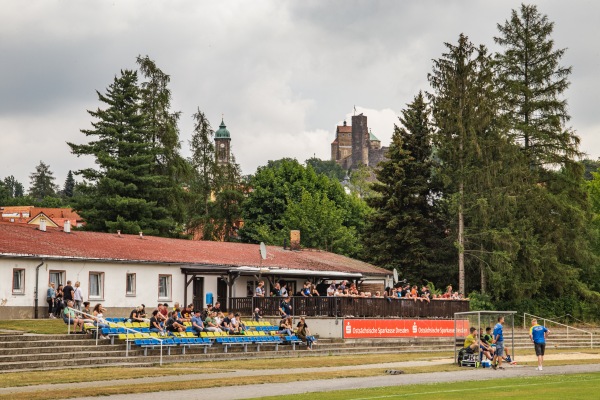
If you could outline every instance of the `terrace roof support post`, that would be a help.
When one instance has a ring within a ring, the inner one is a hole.
[[[228,306],[228,310],[229,310],[233,309],[232,308],[233,286],[235,282],[240,275],[241,274],[237,273],[228,272],[227,278],[228,292],[228,302],[227,300]]]
[[[187,279],[188,275],[187,271],[184,272],[185,276],[184,279],[186,282],[184,289],[184,305],[186,308],[188,304],[187,299],[187,292],[188,288],[191,283],[195,279],[196,275],[196,274],[191,275],[191,279]]]

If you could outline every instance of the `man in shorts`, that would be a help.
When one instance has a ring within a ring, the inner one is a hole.
[[[495,353],[492,362],[492,368],[499,369],[503,370],[502,363],[504,352],[504,345],[503,330],[504,316],[498,317],[498,322],[495,326],[493,332],[493,342],[496,346]]]
[[[549,333],[549,331],[545,326],[541,326],[538,324],[536,319],[533,319],[529,334],[530,338],[534,344],[535,352],[538,359],[538,367],[535,369],[541,371],[543,370],[543,359],[545,352],[546,339]]]

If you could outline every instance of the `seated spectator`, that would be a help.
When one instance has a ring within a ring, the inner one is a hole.
[[[218,314],[219,313],[223,312],[221,311],[221,307],[220,302],[217,301],[214,305],[212,309],[212,311],[213,311]]]
[[[211,312],[204,322],[205,330],[208,332],[221,332],[221,331],[217,322],[216,318],[216,314],[215,312]]]
[[[488,358],[486,359],[492,360],[494,351],[491,345],[491,343],[489,343],[485,340],[485,336],[483,333],[483,328],[480,328],[479,336],[480,340],[480,352]]]
[[[66,306],[63,311],[63,318],[64,322],[68,325],[73,325],[73,333],[81,333],[81,334],[85,333],[84,328],[84,322],[82,318],[77,317],[75,310],[73,308],[73,304],[74,304],[73,300],[68,300]],[[79,326],[79,330],[77,329]]]
[[[148,321],[147,316],[146,310],[145,309],[145,305],[143,304],[141,304],[141,308],[138,313],[138,317],[141,318],[142,318],[142,320],[146,322]]]
[[[276,332],[279,334],[283,334],[287,336],[291,336],[293,327],[292,326],[292,317],[285,317],[287,318],[282,318],[279,325],[279,330]]]
[[[160,314],[158,309],[157,309],[153,311],[152,316],[150,319],[150,332],[154,332],[159,334],[163,336],[165,332],[161,324],[160,318],[159,316]]]
[[[98,303],[94,308],[92,313],[94,321],[94,326],[95,326],[99,329],[105,328],[109,328],[109,326],[104,318],[104,314],[106,310],[102,305],[101,303]]]
[[[191,319],[192,326],[192,330],[196,333],[197,333],[197,336],[200,336],[200,333],[205,331],[205,327],[201,317],[201,310],[194,310],[194,315]]]
[[[229,312],[226,316],[222,313],[219,314],[219,318],[220,322],[219,326],[221,330],[230,334],[233,334],[234,332],[231,321],[233,317],[233,313]]]
[[[470,333],[465,339],[463,348],[464,346],[465,350],[466,348],[468,353],[474,353],[478,352],[479,348],[479,344],[477,340],[477,337],[476,328],[472,327],[470,329]]]
[[[130,312],[129,321],[132,322],[144,322],[144,320],[140,315],[142,310],[142,306],[138,306]]]
[[[86,323],[93,323],[93,319],[92,315],[93,311],[90,306],[90,302],[86,301],[87,302],[83,302],[83,309],[81,310],[84,314],[85,313],[82,317]]]
[[[164,303],[161,308],[160,304],[159,306],[159,310],[160,314],[165,318],[162,318],[166,321],[169,317],[169,307],[168,303]]]
[[[185,332],[185,326],[183,325],[183,321],[181,321],[178,317],[178,312],[176,311],[171,311],[171,316],[167,321],[165,325],[167,331],[170,332]]]
[[[308,350],[312,350],[313,343],[316,341],[314,337],[310,335],[310,331],[306,323],[305,318],[306,317],[301,317],[299,322],[298,323],[297,327],[297,331],[296,333],[299,338],[305,342],[306,342],[307,348]]]
[[[231,325],[234,334],[238,334],[243,332],[246,331],[246,327],[244,323],[240,314],[241,313],[235,313],[232,318],[230,316],[231,321]]]
[[[203,310],[202,315],[202,319],[205,320],[209,316],[212,311],[213,305],[208,303],[206,309]]]
[[[184,322],[191,322],[191,319],[193,315],[193,304],[189,304],[187,307],[183,308],[180,312],[180,319]]]

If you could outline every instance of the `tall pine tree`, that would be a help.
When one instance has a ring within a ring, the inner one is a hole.
[[[56,197],[57,190],[57,186],[55,183],[55,178],[49,166],[42,161],[40,162],[36,169],[30,176],[30,184],[29,195],[38,201],[42,201],[46,197]]]
[[[97,93],[100,101],[105,104],[106,108],[87,112],[96,119],[92,124],[93,129],[81,130],[87,137],[95,139],[86,144],[79,144],[68,143],[74,155],[91,155],[95,157],[98,169],[89,168],[77,171],[85,180],[85,184],[81,185],[81,195],[74,198],[74,207],[87,222],[86,228],[90,230],[113,232],[119,230],[125,233],[137,233],[141,231],[148,234],[167,236],[171,235],[175,224],[168,210],[156,204],[156,189],[161,187],[164,177],[154,171],[156,153],[148,126],[147,117],[141,110],[137,72],[124,69],[107,89],[106,94]]]
[[[374,209],[363,237],[365,257],[375,264],[389,268],[398,267],[403,276],[414,282],[424,279],[437,280],[437,274],[432,267],[441,253],[440,243],[443,236],[441,225],[434,208],[437,194],[432,177],[433,168],[432,153],[432,134],[428,120],[428,109],[422,93],[419,93],[409,105],[401,113],[400,126],[396,126],[386,160],[381,162],[376,172],[377,180],[371,188],[377,194],[367,199],[367,203]]]

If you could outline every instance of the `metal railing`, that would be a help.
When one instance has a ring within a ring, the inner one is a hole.
[[[590,335],[590,347],[593,348],[593,332],[588,331],[578,328],[577,328],[564,324],[558,322],[550,319],[541,317],[531,314],[527,313],[523,313],[523,330],[527,329],[526,326],[526,319],[528,315],[532,319],[537,319],[538,321],[542,321],[542,325],[546,327],[546,321],[556,325],[561,326],[566,328],[567,334],[567,341],[569,338],[569,330],[574,330],[582,332]]]
[[[469,300],[443,300],[437,299],[428,301],[424,300],[384,298],[340,297],[311,297],[293,296],[290,302],[293,315],[341,317],[372,318],[376,317],[421,318],[437,318],[452,319],[455,312],[464,312],[469,311]],[[279,309],[284,297],[235,297],[229,299],[228,309],[248,315],[252,314],[255,308],[259,308],[264,316],[277,316],[281,314]]]
[[[101,323],[110,326],[110,324],[108,321],[99,319],[98,317],[85,313],[73,308],[68,308],[75,313],[86,316],[90,319],[96,322],[96,328],[95,332],[96,340],[96,346],[98,346],[98,339],[100,330],[103,329],[98,325]],[[133,335],[142,333],[134,329],[122,326],[118,327],[125,330],[126,340],[126,356],[127,358],[129,355],[130,342],[133,341],[129,339],[130,332],[133,332]],[[162,366],[163,362],[163,339],[155,337],[153,337],[148,334],[142,334],[153,340],[159,341],[160,345],[160,356],[159,365]],[[70,315],[67,317],[69,321],[68,326],[68,334],[70,334],[71,320],[72,320]]]

